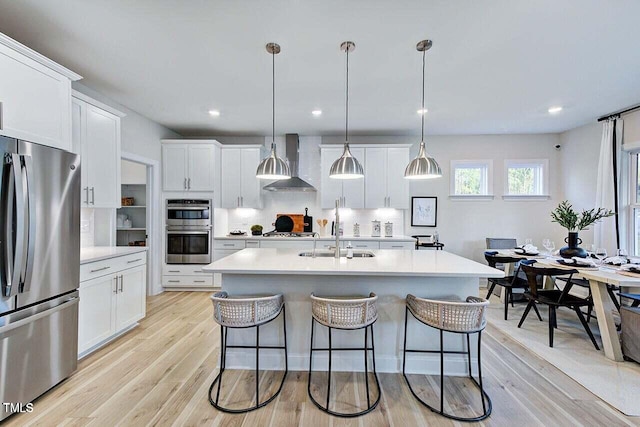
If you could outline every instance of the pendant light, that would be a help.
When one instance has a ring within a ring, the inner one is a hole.
[[[345,141],[343,155],[333,163],[330,169],[330,178],[339,179],[355,179],[364,177],[364,171],[362,166],[356,158],[351,153],[349,148],[348,137],[349,85],[349,53],[355,51],[355,44],[350,41],[345,41],[340,45],[341,50],[346,52],[346,103],[345,126]]]
[[[271,151],[269,155],[261,161],[256,170],[256,177],[260,179],[268,179],[275,180],[290,179],[291,175],[289,167],[284,160],[277,156],[276,152],[275,135],[275,55],[280,53],[281,49],[279,45],[275,43],[268,43],[266,46],[266,51],[272,55],[272,136]]]
[[[442,172],[440,167],[435,159],[427,154],[424,139],[424,124],[426,112],[425,107],[425,57],[426,51],[432,47],[432,40],[421,40],[416,47],[417,51],[422,52],[422,89],[421,130],[421,140],[417,157],[412,160],[405,169],[404,177],[407,179],[424,179],[437,178],[442,176]]]

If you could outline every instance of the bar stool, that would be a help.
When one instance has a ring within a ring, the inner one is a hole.
[[[377,319],[377,296],[372,292],[368,297],[318,297],[311,293],[312,307],[312,315],[310,357],[308,380],[308,394],[313,403],[321,410],[332,415],[342,417],[356,417],[369,413],[378,405],[381,393],[375,366],[375,353],[373,325]],[[367,406],[365,410],[353,413],[338,412],[329,409],[331,381],[332,355],[334,351],[364,351],[365,382],[367,399]],[[329,358],[328,362],[327,391],[325,406],[321,405],[313,396],[311,391],[313,356],[315,351],[328,351]],[[332,329],[349,330],[364,329],[364,347],[359,348],[350,347],[332,348]],[[328,327],[328,348],[314,348],[314,331],[316,322]],[[372,403],[369,389],[368,350],[372,351],[373,372],[378,392],[376,400]],[[371,338],[371,346],[368,345],[368,330],[370,330]]]
[[[412,394],[418,401],[432,411],[451,419],[459,421],[468,421],[472,422],[484,420],[492,413],[492,402],[483,387],[481,365],[481,333],[486,325],[486,317],[485,313],[489,300],[469,296],[465,301],[454,302],[419,298],[409,294],[406,298],[404,347],[403,354],[403,375]],[[467,354],[469,377],[480,390],[483,410],[482,415],[476,417],[466,418],[444,412],[444,353]],[[416,394],[406,374],[406,352],[423,353],[440,353],[440,409],[435,408],[427,403]],[[418,321],[428,326],[438,329],[440,334],[440,350],[419,350],[407,348],[407,325],[409,312]],[[443,331],[460,334],[466,334],[467,351],[443,351]],[[470,341],[469,334],[478,333],[478,381],[473,377],[471,367]]]
[[[229,413],[245,413],[265,406],[277,397],[282,388],[288,372],[286,322],[285,307],[282,294],[261,297],[230,297],[224,290],[211,296],[214,309],[214,320],[221,326],[221,342],[220,371],[213,381],[209,389],[209,401],[212,406],[221,411]],[[219,404],[222,379],[226,366],[226,354],[227,348],[235,348],[256,349],[256,360],[255,375],[256,379],[255,392],[255,405],[247,408],[239,409],[232,409],[224,407]],[[285,371],[278,390],[270,397],[261,403],[259,399],[259,349],[267,349],[284,350],[285,360]],[[282,312],[283,320],[284,346],[261,346],[259,333],[261,325],[267,324],[277,318]],[[244,345],[227,345],[227,329],[252,328],[256,327],[256,346]],[[216,382],[218,385],[215,400],[211,395]]]

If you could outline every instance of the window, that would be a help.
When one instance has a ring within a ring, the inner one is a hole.
[[[505,160],[505,197],[548,197],[548,159],[528,159],[526,160]]]
[[[633,235],[632,242],[629,242],[632,247],[631,249],[634,256],[640,256],[640,163],[639,158],[640,154],[635,152],[631,154],[630,171],[629,175],[630,179],[630,205],[631,215],[630,215],[632,224],[631,224]]]
[[[451,196],[460,198],[478,196],[492,197],[493,180],[492,177],[492,160],[453,160],[451,163]]]

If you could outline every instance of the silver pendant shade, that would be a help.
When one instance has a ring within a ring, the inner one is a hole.
[[[435,159],[427,154],[426,149],[426,145],[424,141],[424,124],[426,112],[425,107],[425,52],[431,48],[433,44],[431,40],[422,40],[417,44],[416,49],[423,54],[422,63],[422,93],[421,126],[421,140],[417,157],[410,161],[405,170],[404,178],[409,179],[428,179],[442,177],[442,172],[440,167]]]
[[[330,169],[330,177],[337,179],[355,179],[364,177],[364,171],[362,166],[355,157],[351,154],[348,143],[345,143],[343,155],[333,163]]]
[[[275,141],[275,55],[280,53],[281,49],[279,45],[275,43],[268,43],[266,46],[266,51],[272,55],[272,141],[270,154],[265,158],[261,162],[258,166],[256,172],[256,177],[260,179],[269,179],[274,180],[291,179],[291,174],[288,164],[284,160],[277,156]]]
[[[351,153],[349,148],[348,137],[349,87],[349,53],[355,51],[355,43],[348,41],[346,41],[341,44],[340,48],[346,53],[346,90],[345,135],[345,141],[343,154],[331,165],[329,176],[334,179],[356,179],[364,177],[364,169],[360,163]]]
[[[270,155],[263,159],[256,169],[256,177],[260,179],[275,179],[273,180],[289,179],[291,176],[289,167],[284,160],[277,156],[275,143],[272,142]]]

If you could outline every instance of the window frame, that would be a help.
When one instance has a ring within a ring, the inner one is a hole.
[[[450,199],[458,199],[462,200],[467,199],[471,199],[475,200],[482,199],[494,199],[493,188],[493,159],[477,159],[473,160],[469,159],[464,159],[462,160],[450,160]],[[456,194],[456,169],[484,169],[481,186],[484,192],[479,194]]]
[[[626,211],[628,218],[627,225],[630,231],[627,244],[628,252],[629,256],[639,256],[640,254],[637,236],[639,231],[637,226],[636,215],[636,211],[640,211],[640,197],[638,197],[638,189],[640,189],[640,185],[638,182],[638,158],[640,155],[640,150],[636,149],[627,152],[629,157],[626,165],[627,169],[622,172],[627,175],[626,183],[628,186],[628,203],[624,203],[627,207]]]
[[[503,199],[508,200],[525,200],[529,199],[533,200],[548,199],[550,198],[549,189],[549,159],[504,159],[504,188]],[[509,170],[518,167],[539,166],[543,176],[539,178],[540,193],[524,194],[513,194],[509,193]]]

